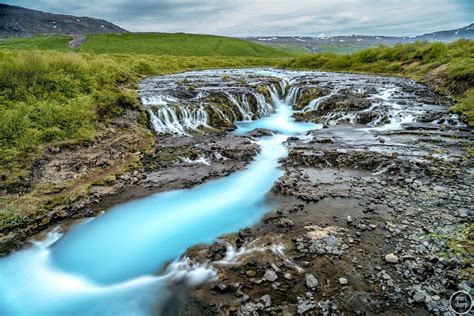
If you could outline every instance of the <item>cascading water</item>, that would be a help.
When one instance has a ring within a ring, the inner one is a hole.
[[[152,125],[157,132],[181,135],[209,124],[209,112],[213,111],[233,122],[239,112],[246,121],[237,122],[235,134],[244,135],[256,128],[267,128],[281,133],[260,139],[261,151],[247,169],[218,180],[212,181],[188,190],[180,190],[157,194],[116,206],[100,217],[75,226],[63,236],[53,231],[45,241],[35,244],[30,248],[0,259],[0,315],[145,315],[159,313],[170,297],[176,294],[171,286],[179,282],[192,285],[216,278],[211,264],[197,265],[186,259],[178,259],[191,245],[212,242],[216,237],[256,223],[265,213],[272,209],[271,201],[266,200],[266,194],[281,175],[278,160],[288,154],[283,142],[291,135],[302,134],[321,125],[294,121],[292,106],[298,99],[300,89],[299,76],[318,78],[318,84],[331,86],[351,88],[357,83],[360,87],[378,87],[380,78],[360,75],[296,72],[250,69],[252,70],[204,71],[153,78],[144,83],[141,95],[142,103],[150,112]],[[427,113],[436,114],[430,124],[455,119],[434,107],[396,99],[402,97],[397,88],[388,92],[381,90],[373,95],[373,112],[404,113],[400,121],[381,122],[379,128],[399,128],[389,124],[416,120]],[[234,117],[229,117],[216,106],[205,102],[215,91],[235,97],[230,102],[235,105]],[[177,83],[185,79],[195,83],[208,80],[212,83],[194,90],[180,88]],[[351,129],[349,133],[339,135],[358,138],[364,133],[374,132],[374,127]],[[252,87],[256,80],[270,93],[269,99]],[[222,83],[222,75],[240,76],[238,80]],[[342,112],[333,118],[328,117],[329,123],[337,123],[346,113]],[[248,97],[255,97],[256,103],[253,110],[248,101]],[[197,158],[191,163],[209,163],[206,159]],[[391,82],[400,83],[394,77]],[[251,121],[255,116],[261,119]]]
[[[211,267],[197,266],[186,260],[178,261],[167,267],[167,263],[177,259],[187,248],[195,244],[210,242],[216,237],[253,224],[273,207],[264,197],[275,181],[282,175],[278,161],[288,153],[283,143],[288,136],[317,128],[316,124],[295,122],[292,116],[291,104],[284,102],[272,88],[272,108],[276,114],[260,120],[245,122],[237,122],[236,134],[244,134],[255,128],[268,128],[282,133],[259,140],[261,151],[248,168],[225,178],[209,182],[189,190],[165,192],[116,206],[100,217],[76,226],[63,236],[53,235],[44,242],[0,260],[0,315],[145,315],[159,312],[162,305],[173,293],[168,286],[178,280],[185,281],[190,285],[216,278]],[[196,128],[196,121],[205,122],[204,112],[181,112],[181,116],[170,110],[162,102],[157,115],[158,121],[152,122],[158,132],[165,131],[177,134],[183,134],[186,128]],[[261,98],[259,103],[262,110],[270,111]],[[249,110],[242,96],[242,109]],[[295,100],[291,97],[285,100]]]

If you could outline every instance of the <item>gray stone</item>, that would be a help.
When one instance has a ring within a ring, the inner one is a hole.
[[[339,283],[342,285],[346,285],[348,284],[348,280],[345,278],[341,277],[340,279],[339,277]]]
[[[269,307],[273,304],[272,303],[270,295],[266,294],[261,297],[261,301],[264,303],[265,307]]]
[[[385,260],[390,263],[397,263],[399,259],[398,260],[398,256],[397,256],[392,253],[385,255]]]
[[[267,270],[264,275],[264,278],[269,281],[272,282],[278,279],[278,277],[276,273],[272,270]]]
[[[318,281],[316,277],[315,278],[312,274],[308,274],[305,276],[306,280],[306,286],[311,289],[312,289],[318,286]]]
[[[425,299],[425,293],[421,291],[417,291],[414,295],[413,298],[415,302],[423,302]]]
[[[298,297],[297,313],[301,315],[317,306],[316,305],[316,304],[308,300],[305,300]]]

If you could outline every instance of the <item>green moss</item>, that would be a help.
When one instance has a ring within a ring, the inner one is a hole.
[[[102,179],[97,180],[92,183],[92,186],[109,186],[115,184],[117,181],[116,176],[115,174],[111,174]]]
[[[474,88],[467,91],[464,96],[459,103],[451,107],[450,110],[461,114],[466,121],[468,121],[469,126],[474,127]]]
[[[324,95],[324,94],[319,88],[313,87],[314,88],[309,88],[304,90],[301,94],[300,98],[298,98],[298,101],[296,105],[294,105],[294,109],[299,110],[301,110],[306,106],[313,100]]]

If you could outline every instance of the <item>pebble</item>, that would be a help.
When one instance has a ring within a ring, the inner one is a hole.
[[[385,255],[385,260],[390,263],[397,263],[399,259],[398,256],[397,256],[392,253]]]
[[[265,307],[269,307],[273,304],[272,303],[270,295],[266,294],[261,297],[261,301],[264,303]]]
[[[342,285],[346,285],[348,284],[348,280],[345,278],[341,277],[340,279],[339,277],[339,283]]]
[[[264,275],[264,278],[268,281],[272,282],[278,279],[278,277],[274,271],[272,270],[267,270]]]
[[[308,274],[305,276],[306,280],[306,284],[308,288],[312,289],[318,286],[318,281],[316,277],[315,278],[312,274]]]
[[[414,294],[413,298],[415,302],[423,302],[425,298],[425,293],[422,292],[422,291],[418,291]]]

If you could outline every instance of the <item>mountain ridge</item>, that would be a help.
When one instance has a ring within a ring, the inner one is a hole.
[[[469,25],[458,29],[440,31],[414,36],[391,36],[377,35],[319,36],[258,36],[240,37],[246,40],[256,43],[282,48],[289,49],[301,50],[313,53],[325,51],[329,51],[345,53],[350,53],[362,49],[368,48],[382,44],[387,45],[393,45],[397,43],[406,43],[418,41],[425,41],[430,42],[437,41],[448,42],[463,38],[470,39],[474,39],[474,22]]]
[[[74,35],[97,34],[122,33],[127,33],[128,31],[112,23],[102,19],[50,13],[26,8],[18,6],[13,6],[0,3],[0,38],[17,37],[30,37],[36,35]]]

